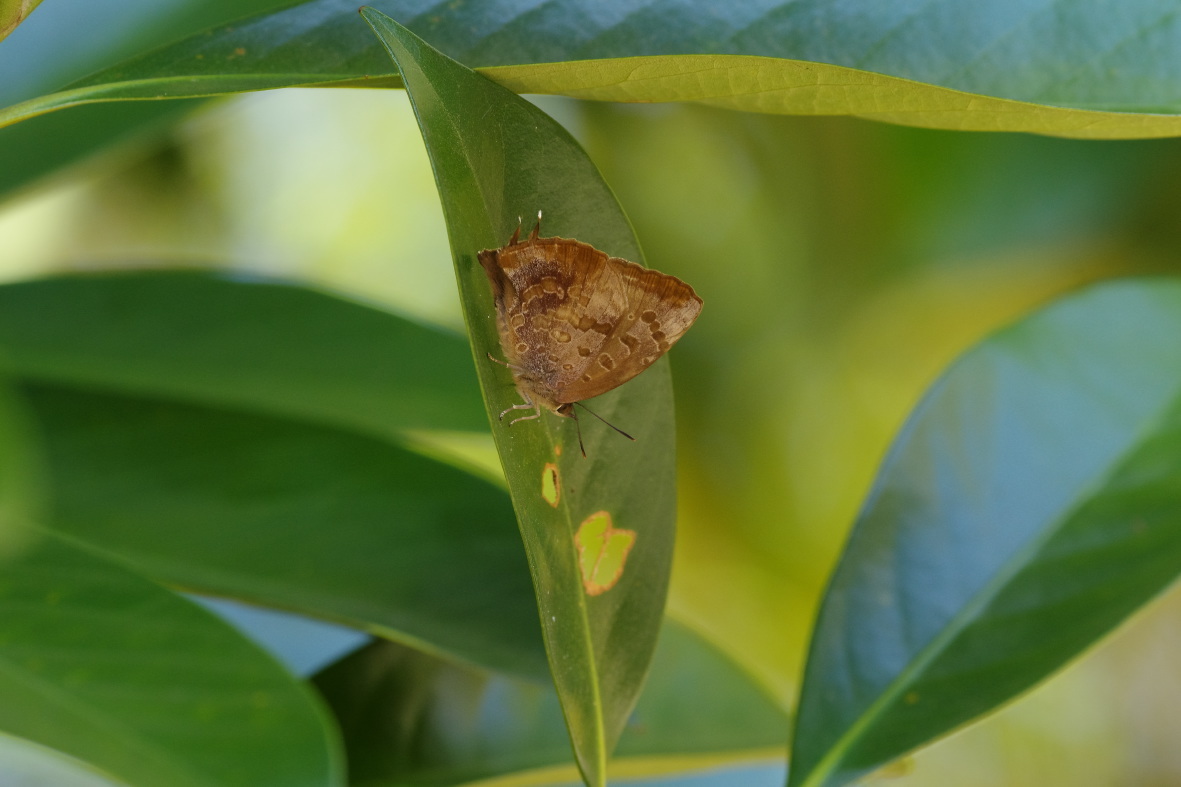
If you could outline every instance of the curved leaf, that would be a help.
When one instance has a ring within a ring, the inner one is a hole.
[[[633,431],[639,442],[628,442],[599,423],[589,422],[583,434],[589,459],[579,455],[574,422],[549,415],[513,428],[498,422],[493,429],[533,573],[549,660],[578,760],[588,784],[603,784],[606,759],[636,699],[651,658],[667,592],[675,517],[674,425],[668,363],[657,363],[643,375],[597,399],[596,410],[611,422]],[[544,210],[547,233],[581,239],[610,254],[634,260],[642,259],[628,222],[592,163],[568,133],[534,106],[436,52],[393,21],[369,8],[362,11],[399,65],[432,160],[448,226],[460,291],[490,418],[518,400],[508,371],[486,359],[501,356],[489,283],[476,258],[478,251],[503,245],[523,214]],[[594,527],[629,531],[635,543],[606,592],[585,591],[580,556]]]
[[[1094,138],[1133,138],[1178,135],[1178,87],[1181,83],[1181,24],[1163,0],[1149,0],[1106,6],[1055,3],[1048,7],[988,6],[965,13],[956,0],[884,7],[869,0],[852,3],[767,1],[719,16],[714,8],[698,4],[618,3],[591,15],[579,0],[540,3],[528,0],[496,5],[494,17],[479,6],[426,7],[404,0],[374,3],[454,58],[487,69],[487,75],[519,92],[583,95],[614,101],[703,101],[749,111],[801,114],[848,114],[892,122],[947,129],[1023,131]],[[1,112],[0,126],[69,106],[96,101],[205,96],[294,85],[361,84],[374,86],[396,84],[396,76],[358,27],[345,0],[317,0],[197,35]]]
[[[461,339],[349,301],[285,284],[185,272],[140,272],[57,278],[0,286],[0,364],[24,381],[46,437],[55,505],[53,524],[172,583],[335,619],[477,663],[531,676],[547,673],[532,592],[510,506],[502,491],[476,478],[395,446],[408,428],[486,429],[469,350]]]
[[[566,778],[571,748],[562,730],[561,713],[553,688],[455,665],[384,641],[370,645],[321,672],[314,680],[342,725],[353,781],[374,787],[452,785],[543,768],[552,769],[554,783]],[[725,763],[780,751],[787,726],[787,716],[730,661],[683,626],[667,619],[653,661],[652,677],[620,741],[619,757],[613,764],[613,778],[635,771],[645,775]]]
[[[45,535],[0,562],[0,729],[70,754],[134,784],[166,784],[181,787],[330,787],[343,783],[343,768],[336,738],[322,709],[305,687],[269,657],[209,613],[131,573]]]
[[[275,606],[346,623],[428,650],[521,675],[540,677],[547,674],[530,584],[509,502],[501,490],[470,475],[375,439],[289,420],[134,397],[107,395],[43,385],[26,385],[28,401],[41,426],[54,507],[49,522],[55,531],[96,546],[155,578],[188,589]]]
[[[958,361],[919,406],[887,457],[827,592],[815,631],[798,713],[790,785],[842,784],[988,711],[1036,683],[1085,649],[1172,582],[1181,570],[1181,531],[1175,525],[1181,505],[1181,343],[1181,281],[1145,280],[1102,285],[1075,295],[990,338]]]

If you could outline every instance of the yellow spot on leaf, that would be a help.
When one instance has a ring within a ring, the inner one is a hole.
[[[914,759],[910,757],[906,757],[895,761],[873,772],[874,778],[885,779],[897,779],[908,775],[914,771]]]
[[[584,587],[588,595],[598,595],[611,589],[622,575],[628,555],[637,538],[634,531],[613,528],[609,512],[601,511],[590,516],[581,523],[575,535],[575,541],[579,556],[579,563]]]
[[[552,463],[547,463],[543,469],[541,484],[541,493],[543,498],[553,507],[557,508],[560,497],[560,479],[558,467]]]

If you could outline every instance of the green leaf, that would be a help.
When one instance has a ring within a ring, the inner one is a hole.
[[[45,534],[18,552],[4,556],[0,573],[0,730],[58,749],[134,784],[180,787],[330,787],[344,782],[335,731],[307,687],[286,673],[277,663],[209,613],[127,571]]]
[[[39,10],[31,23],[22,25],[0,47],[0,104],[8,104],[52,92],[62,85],[111,66],[119,61],[197,33],[205,28],[245,15],[290,4],[290,0],[55,0]],[[41,116],[11,128],[0,129],[0,200],[38,178],[109,147],[143,139],[202,102],[177,101],[83,107],[61,116]],[[20,6],[26,0],[0,0]]]
[[[590,785],[603,784],[606,759],[636,700],[654,648],[667,590],[675,517],[674,425],[668,363],[659,363],[633,381],[597,399],[596,412],[637,436],[633,444],[599,423],[589,421],[583,435],[589,459],[579,455],[574,422],[549,415],[513,428],[498,422],[493,429],[528,554],[551,668],[581,770]],[[615,256],[640,261],[639,249],[625,216],[591,162],[567,132],[534,106],[434,51],[391,19],[367,8],[363,12],[402,71],[432,161],[446,217],[462,301],[490,417],[518,400],[508,371],[486,358],[501,355],[489,282],[476,260],[478,250],[503,246],[522,216],[544,210],[547,233],[580,239]],[[591,527],[605,526],[608,552],[613,530],[630,532],[635,542],[612,588],[593,596],[584,591],[577,540],[583,524],[582,546]],[[552,495],[554,471],[560,493]]]
[[[54,525],[173,584],[284,607],[350,624],[488,666],[528,675],[547,674],[532,593],[510,505],[502,491],[482,481],[396,446],[409,428],[487,429],[468,347],[458,338],[340,298],[284,284],[183,272],[141,272],[59,278],[0,286],[0,345],[7,369],[24,380],[45,436],[54,500]]]
[[[40,421],[54,509],[50,522],[55,531],[95,546],[159,580],[191,590],[232,597],[339,621],[435,652],[527,676],[544,677],[547,671],[527,569],[509,502],[501,490],[478,478],[371,437],[291,420],[128,396],[115,396],[32,383],[25,387],[32,411]]]
[[[44,469],[41,465],[40,446],[35,437],[28,411],[5,377],[0,377],[0,558],[21,552],[28,540],[28,525],[43,516],[45,485]]]
[[[768,2],[720,16],[711,5],[612,7],[590,15],[581,0],[520,0],[496,5],[494,14],[476,4],[425,8],[405,0],[374,3],[454,58],[486,69],[485,74],[520,93],[556,93],[621,101],[699,101],[750,111],[802,114],[846,114],[933,128],[1030,132],[1092,138],[1138,138],[1181,134],[1178,101],[1181,67],[1173,9],[1163,0],[1137,0],[1108,8],[1076,4],[1063,8],[987,5],[966,14],[956,0],[938,0],[916,8],[875,3]],[[394,85],[397,77],[350,18],[354,7],[343,0],[315,0],[196,35],[0,113],[0,125],[84,102],[204,96],[297,85]]]
[[[840,785],[989,711],[1036,683],[1088,647],[1169,585],[1181,570],[1181,535],[1175,516],[1181,505],[1181,343],[1181,281],[1141,280],[1097,286],[1057,303],[987,340],[956,363],[919,406],[888,455],[832,580],[816,626],[799,707],[790,785]]]
[[[42,115],[16,125],[0,128],[0,201],[17,196],[26,188],[43,176],[77,164],[107,149],[133,145],[159,136],[165,128],[193,109],[202,100],[96,104],[76,108],[67,113]]]
[[[0,41],[5,38],[40,4],[41,0],[0,0]]]
[[[387,785],[451,785],[549,767],[554,781],[566,778],[571,749],[562,728],[560,707],[552,688],[452,664],[392,643],[380,642],[364,648],[321,672],[314,680],[341,723],[353,781],[376,787]],[[614,777],[716,765],[780,751],[787,726],[787,716],[729,660],[681,625],[667,620],[653,662],[653,676],[623,734],[612,772]]]
[[[487,430],[468,348],[452,334],[418,325],[382,311],[321,292],[274,281],[225,277],[198,272],[134,272],[58,278],[0,286],[0,363],[23,378],[242,409],[344,427],[377,436],[399,438],[410,429]]]

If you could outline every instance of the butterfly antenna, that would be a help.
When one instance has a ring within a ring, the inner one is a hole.
[[[592,411],[579,402],[575,402],[576,405],[607,425],[620,434],[632,441],[636,441],[636,438],[629,434]]]
[[[537,216],[537,222],[529,237],[530,241],[535,240],[538,238],[540,231],[540,224],[542,216],[542,212],[543,211],[539,210]]]
[[[585,459],[587,455],[583,443],[581,435],[580,421],[575,410],[571,409],[570,412],[570,417],[575,421],[576,427],[576,431],[581,453]]]

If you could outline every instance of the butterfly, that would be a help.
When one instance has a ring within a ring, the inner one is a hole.
[[[582,241],[558,237],[540,238],[541,213],[528,239],[520,240],[520,223],[504,247],[478,252],[478,260],[489,278],[496,306],[497,327],[505,361],[497,361],[508,367],[523,401],[499,413],[501,419],[511,411],[532,409],[534,413],[511,420],[509,425],[541,417],[541,408],[577,420],[573,405],[612,390],[640,374],[671,348],[694,322],[704,304],[691,287],[679,279],[609,255]]]

